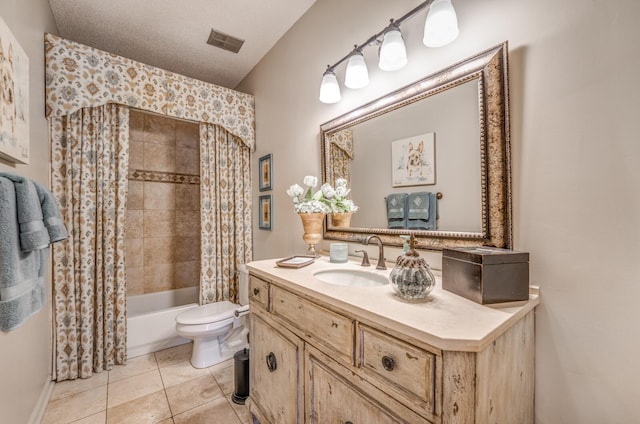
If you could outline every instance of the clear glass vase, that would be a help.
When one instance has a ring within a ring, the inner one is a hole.
[[[421,257],[415,249],[415,239],[413,235],[411,237],[409,250],[397,258],[396,263],[390,275],[391,285],[398,296],[407,300],[417,300],[426,298],[432,290],[435,285],[435,278],[431,271],[425,259]]]

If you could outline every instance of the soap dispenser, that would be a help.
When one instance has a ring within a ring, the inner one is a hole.
[[[415,248],[416,244],[415,236],[412,234],[409,243],[409,250],[397,258],[395,265],[390,275],[391,285],[398,296],[404,299],[411,300],[416,300],[426,298],[435,285],[435,278],[431,271],[425,259],[421,257]]]

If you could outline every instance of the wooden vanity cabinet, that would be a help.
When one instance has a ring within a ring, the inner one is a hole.
[[[255,295],[250,297],[251,314],[250,385],[249,409],[261,424],[348,424],[407,423],[456,424],[533,423],[533,307],[480,352],[440,349],[347,309],[338,309],[330,303],[290,288],[276,280],[269,280],[264,276],[250,275],[250,289],[259,288]]]

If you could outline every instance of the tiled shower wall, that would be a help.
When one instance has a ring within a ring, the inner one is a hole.
[[[200,260],[199,141],[199,128],[197,124],[131,110],[130,115],[130,144],[129,187],[127,216],[126,241],[127,294],[131,295],[156,292],[199,285]]]

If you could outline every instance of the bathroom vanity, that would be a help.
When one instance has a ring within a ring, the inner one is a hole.
[[[358,263],[334,264],[322,256],[310,265],[300,269],[278,268],[273,260],[256,261],[247,265],[250,272],[250,411],[262,424],[313,423],[369,424],[374,423],[532,423],[534,411],[534,309],[539,302],[538,294],[533,289],[528,301],[501,305],[483,306],[441,289],[440,276],[436,271],[437,285],[425,302],[408,303],[397,298],[389,284],[364,287],[326,283],[318,278],[323,271],[335,270],[346,275],[369,273],[373,280],[388,276],[390,270],[382,271],[361,267]]]

